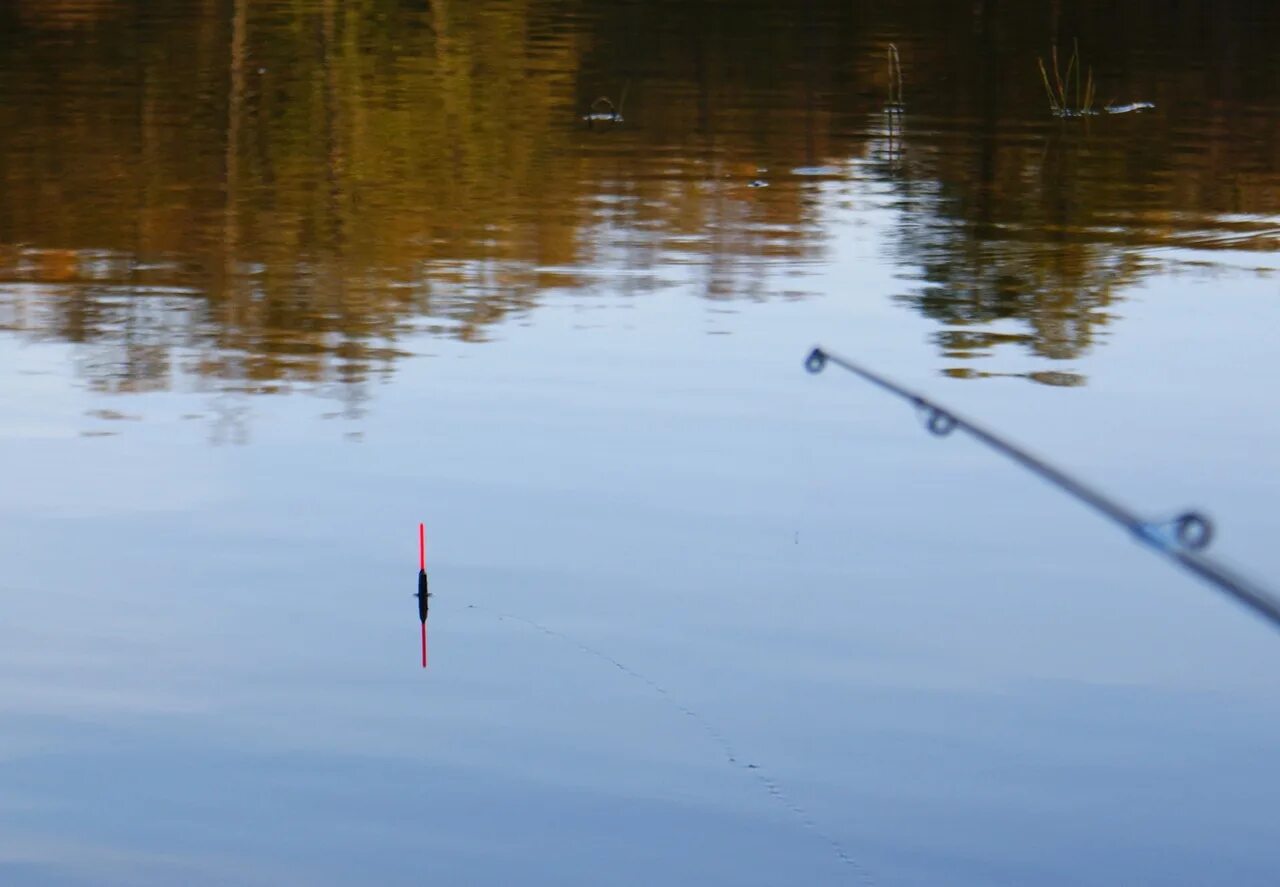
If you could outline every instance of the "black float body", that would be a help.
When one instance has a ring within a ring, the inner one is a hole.
[[[415,596],[418,598],[418,606],[420,621],[425,622],[428,617],[428,600],[430,595],[428,589],[428,582],[425,570],[420,570],[418,577],[418,589]]]

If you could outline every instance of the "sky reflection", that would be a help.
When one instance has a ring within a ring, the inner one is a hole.
[[[0,504],[0,882],[28,884],[817,883],[944,884],[1272,884],[1280,844],[1273,822],[1277,647],[1274,632],[1046,487],[965,441],[930,439],[909,410],[846,377],[805,374],[802,359],[821,342],[993,426],[1147,514],[1203,506],[1222,530],[1214,552],[1259,578],[1279,577],[1280,413],[1274,409],[1276,173],[1275,13],[1246,4],[1134,5],[905,6],[664,4],[228,3],[27,2],[0,10],[0,464],[6,467]],[[1047,116],[1034,58],[1075,34],[1108,99],[1151,99],[1157,110],[1137,118],[1061,121]],[[413,595],[418,521],[430,534],[432,668],[421,672]],[[596,96],[627,93],[623,126],[588,131],[579,116]],[[884,113],[888,42],[903,56],[906,114]]]

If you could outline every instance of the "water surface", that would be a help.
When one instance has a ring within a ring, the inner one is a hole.
[[[802,357],[819,341],[957,406],[1155,516],[1198,504],[1218,518],[1221,555],[1262,580],[1279,577],[1280,420],[1273,391],[1280,219],[1280,17],[1262,4],[955,4],[462,2],[44,2],[10,3],[0,15],[0,556],[0,876],[19,884],[541,883],[1270,884],[1277,862],[1275,633],[1039,483],[962,440],[932,440],[909,410],[838,372],[806,376]],[[1060,120],[1050,115],[1035,60],[1076,41],[1104,102],[1153,102],[1145,113]],[[412,589],[417,521],[428,523],[433,599],[431,669],[419,669]],[[888,107],[890,43],[903,60],[903,109]],[[600,95],[620,110],[620,122],[582,119]]]

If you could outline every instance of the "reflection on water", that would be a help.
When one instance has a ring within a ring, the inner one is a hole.
[[[1210,21],[1139,5],[1128,27],[1096,28],[1096,8],[1067,23],[1037,6],[886,10],[810,2],[796,17],[773,17],[767,5],[426,4],[352,3],[261,4],[239,0],[190,12],[177,4],[19,3],[5,24],[1,150],[5,176],[1,308],[5,329],[83,344],[82,371],[94,386],[117,391],[165,388],[179,372],[250,393],[327,380],[356,385],[393,367],[408,329],[479,340],[503,317],[531,311],[545,297],[604,284],[643,294],[679,271],[701,278],[707,298],[766,298],[778,290],[757,271],[760,262],[804,262],[822,254],[829,198],[847,177],[881,179],[897,196],[901,231],[887,253],[916,279],[903,300],[939,321],[942,355],[968,360],[1010,343],[1052,360],[1071,360],[1091,348],[1117,297],[1166,249],[1271,251],[1280,235],[1274,36],[1279,16],[1215,15]],[[1064,33],[1085,33],[1084,52],[1107,100],[1155,100],[1156,112],[1114,119],[1051,120],[1033,62],[1047,44]],[[602,92],[621,93],[626,125],[583,127],[580,113]],[[893,83],[884,46],[902,45],[906,115],[883,111]]]
[[[100,391],[149,391],[188,376],[221,391],[268,393],[332,382],[353,392],[394,367],[410,331],[481,341],[505,318],[530,314],[543,300],[604,289],[642,294],[692,280],[709,300],[805,295],[804,266],[824,257],[833,209],[869,192],[887,193],[898,223],[883,252],[909,282],[899,299],[938,322],[937,343],[951,376],[986,377],[982,359],[1001,346],[1057,362],[1079,360],[1113,321],[1120,291],[1183,254],[1264,253],[1280,243],[1278,14],[1253,3],[1126,6],[1086,3],[1067,16],[1057,3],[864,5],[810,1],[783,15],[772,3],[597,4],[586,2],[206,2],[199,4],[69,0],[16,3],[0,14],[0,153],[5,191],[0,201],[0,326],[21,335],[77,342],[81,375]],[[1096,77],[1100,102],[1153,101],[1155,111],[1113,118],[1058,120],[1050,117],[1034,60],[1056,42],[1073,39]],[[904,114],[886,106],[893,84],[888,45],[900,49]],[[621,123],[583,125],[601,95],[617,98]],[[1080,384],[1079,367],[1038,368],[1024,375],[1053,384]]]
[[[875,391],[800,367],[815,338],[978,417],[1104,489],[1156,513],[1202,504],[1220,521],[1224,558],[1273,581],[1280,449],[1265,330],[1280,323],[1271,268],[1279,218],[1277,13],[1261,2],[836,3],[832,0],[11,0],[0,8],[0,565],[0,884],[836,884],[856,882],[836,847],[883,885],[1274,884],[1278,645],[1253,620],[982,451],[925,439]],[[1062,121],[1049,115],[1035,59],[1077,38],[1103,102],[1152,101],[1150,113]],[[423,673],[410,601],[417,523],[432,539],[432,668]],[[890,44],[902,59],[901,99],[890,97]]]

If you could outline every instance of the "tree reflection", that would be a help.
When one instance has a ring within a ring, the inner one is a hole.
[[[720,3],[608,4],[577,0],[520,0],[499,4],[378,0],[206,1],[19,2],[0,12],[0,173],[0,328],[79,344],[79,371],[102,391],[158,390],[189,374],[219,392],[272,393],[300,384],[340,389],[347,410],[357,410],[370,380],[393,369],[410,332],[484,341],[499,323],[563,292],[607,287],[641,294],[665,285],[660,268],[685,267],[707,299],[766,299],[780,292],[765,272],[821,257],[827,206],[821,191],[790,171],[826,168],[870,176],[894,189],[898,224],[891,254],[917,281],[900,300],[939,322],[937,343],[948,359],[968,361],[1004,347],[1048,360],[1072,361],[1096,343],[1122,292],[1151,267],[1153,245],[1274,249],[1280,200],[1276,14],[1226,0],[1205,28],[1192,3],[1169,15],[1152,0],[1117,11],[1107,4],[978,4]],[[1154,100],[1158,112],[1134,120],[1049,120],[1034,58],[1065,35],[1078,36],[1103,98]],[[588,129],[580,117],[593,98],[627,89],[625,125]],[[888,44],[901,49],[906,114],[889,109]],[[1039,367],[1025,376],[1051,384],[1079,384],[1071,370]],[[950,370],[963,378],[991,374],[964,363]]]

